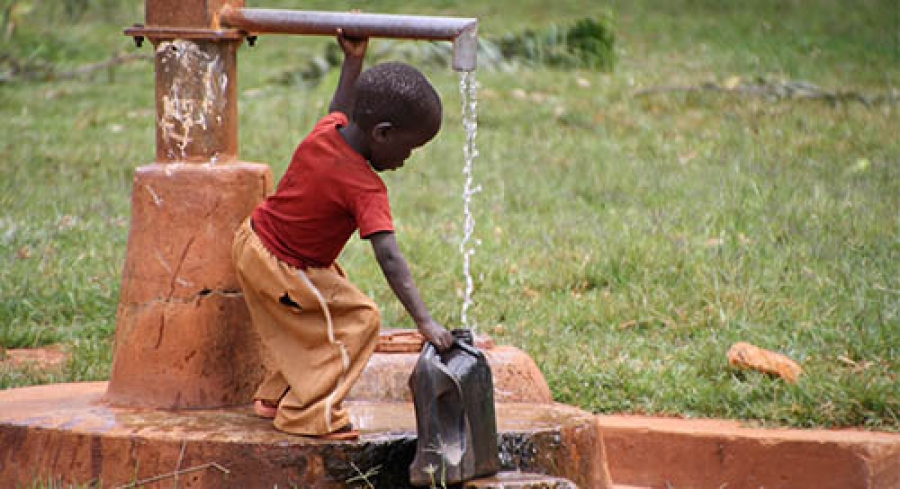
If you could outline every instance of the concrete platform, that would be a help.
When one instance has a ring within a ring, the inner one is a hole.
[[[50,385],[0,391],[0,487],[28,486],[37,481],[57,480],[79,484],[100,483],[104,488],[140,481],[154,481],[140,487],[172,487],[175,481],[180,488],[219,488],[290,487],[317,488],[366,487],[366,481],[379,488],[404,488],[415,448],[415,418],[411,403],[349,402],[349,409],[362,434],[359,442],[327,442],[284,434],[273,429],[270,422],[253,416],[249,407],[223,409],[172,411],[110,407],[101,401],[107,382]],[[502,469],[541,473],[572,480],[581,488],[607,487],[608,481],[599,426],[594,415],[569,406],[554,404],[497,403]]]
[[[847,429],[839,430],[760,429],[747,427],[736,421],[708,419],[686,419],[639,416],[599,416],[612,479],[616,484],[652,488],[675,488],[716,489],[721,488],[814,489],[900,489],[900,434]]]
[[[104,488],[160,477],[143,487],[177,487],[187,488],[238,487],[365,487],[366,479],[376,487],[406,488],[405,476],[415,448],[413,409],[408,403],[349,402],[354,421],[363,431],[359,443],[324,442],[278,433],[267,421],[253,417],[248,407],[211,410],[168,411],[112,408],[100,402],[107,383],[85,383],[42,386],[0,391],[0,487],[30,486],[33,482],[54,480],[83,484],[98,480]],[[472,488],[568,488],[571,480],[583,489],[608,486],[603,457],[607,457],[615,488],[786,488],[900,489],[900,434],[852,430],[754,429],[733,421],[621,416],[593,416],[576,408],[557,404],[501,403],[497,405],[503,469],[548,474],[555,477],[536,478],[521,473],[471,483]]]

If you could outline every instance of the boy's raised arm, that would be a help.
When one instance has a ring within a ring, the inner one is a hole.
[[[448,349],[453,344],[453,338],[450,332],[432,318],[422,300],[409,271],[407,263],[400,252],[393,233],[389,232],[381,232],[373,235],[369,238],[378,262],[391,288],[415,322],[420,332],[441,351]]]
[[[329,108],[329,112],[341,112],[349,116],[355,100],[355,83],[361,72],[368,41],[368,38],[347,38],[339,28],[337,40],[344,54],[339,81]]]

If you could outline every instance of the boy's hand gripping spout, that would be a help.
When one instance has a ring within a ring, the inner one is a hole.
[[[418,329],[426,339],[436,346],[440,352],[450,348],[453,343],[453,337],[449,331],[434,320],[430,315],[424,304],[409,272],[408,266],[397,246],[393,232],[378,232],[369,237],[377,260],[392,290],[415,322]]]
[[[337,40],[346,58],[364,58],[367,48],[368,38],[362,37],[351,37],[344,34],[342,29],[337,29]]]
[[[367,48],[368,38],[359,38],[344,36],[342,29],[337,29],[337,41],[344,54],[339,81],[329,108],[329,112],[341,112],[349,116],[355,101],[355,83],[361,72],[364,58]]]

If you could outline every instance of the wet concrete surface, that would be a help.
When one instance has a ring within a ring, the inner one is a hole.
[[[577,486],[572,482],[568,480],[549,476],[528,473],[508,472],[502,472],[496,476],[487,478],[470,481],[464,484],[464,489],[577,489]]]
[[[348,407],[361,434],[359,442],[329,442],[277,432],[269,421],[255,417],[249,406],[223,409],[173,411],[112,407],[103,402],[106,382],[38,386],[0,392],[0,487],[32,482],[35,478],[50,475],[62,478],[64,482],[83,484],[101,480],[105,487],[201,467],[182,476],[178,487],[288,487],[292,484],[314,488],[353,487],[367,479],[377,487],[407,488],[406,476],[415,451],[415,419],[411,403],[349,402]],[[591,414],[569,406],[557,404],[504,403],[496,405],[503,469],[545,473],[575,480],[582,487],[604,487],[607,479],[598,424]],[[157,487],[172,487],[169,477]]]
[[[109,407],[102,400],[106,382],[40,386],[0,391],[0,487],[30,486],[34,481],[54,477],[68,483],[102,482],[105,488],[153,477],[171,475],[145,487],[173,487],[173,472],[185,472],[177,482],[180,488],[263,487],[304,487],[315,488],[364,487],[367,480],[376,487],[403,488],[415,448],[415,424],[412,406],[405,403],[349,402],[354,422],[363,430],[359,442],[324,442],[274,431],[269,421],[254,417],[249,407],[222,409],[172,411]],[[733,421],[624,416],[595,416],[570,406],[542,403],[497,403],[502,470],[540,473],[567,479],[583,489],[609,487],[606,459],[617,487],[665,488],[672,487],[718,488],[723,487],[894,489],[900,487],[900,434],[853,430],[754,429]],[[522,485],[509,479],[478,487],[564,487],[548,481],[524,481]]]

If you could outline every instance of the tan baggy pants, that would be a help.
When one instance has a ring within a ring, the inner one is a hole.
[[[349,282],[340,267],[297,269],[279,260],[264,247],[247,219],[237,231],[233,242],[232,257],[252,321],[262,341],[268,374],[253,397],[279,404],[274,424],[278,430],[301,435],[320,435],[336,431],[349,424],[349,415],[342,406],[343,400],[362,372],[377,345],[380,322],[379,312],[373,301]]]

